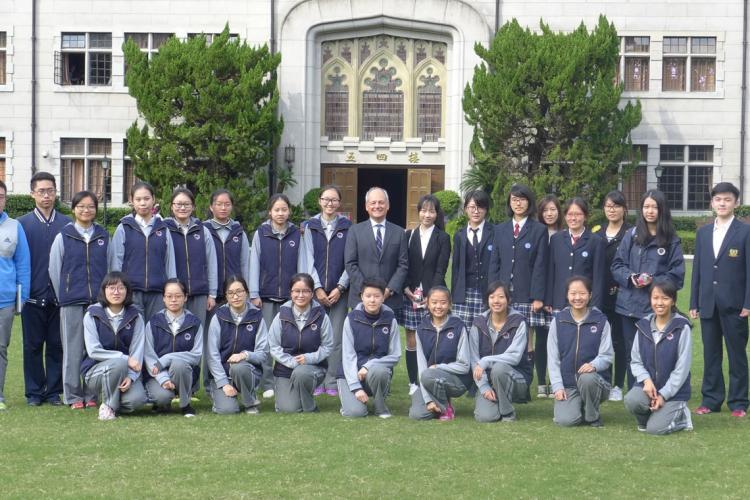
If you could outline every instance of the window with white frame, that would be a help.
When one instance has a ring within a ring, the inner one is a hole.
[[[638,207],[641,197],[647,188],[647,159],[648,149],[647,145],[633,145],[628,161],[624,163],[621,167],[637,162],[635,169],[631,171],[629,177],[622,179],[622,190],[628,207],[631,209]]]
[[[661,145],[659,167],[661,173],[658,177],[658,188],[665,194],[669,207],[676,210],[708,210],[710,206],[710,188],[711,190],[714,164],[714,146],[702,145]]]
[[[621,38],[620,56],[617,71],[617,81],[623,81],[625,91],[649,91],[650,63],[650,37],[646,36],[627,36]]]
[[[55,83],[59,85],[74,86],[88,85],[93,86],[110,86],[112,73],[112,33],[62,33],[61,42],[61,51],[55,53],[55,73],[54,77]]]
[[[5,181],[6,177],[6,138],[1,136],[0,137],[0,180]]]
[[[125,41],[131,40],[140,48],[141,52],[146,53],[150,61],[155,54],[156,55],[161,47],[171,37],[175,35],[172,33],[125,33]],[[127,73],[127,63],[125,66],[125,76]],[[128,85],[125,79],[124,77],[125,85]]]
[[[62,138],[60,143],[61,173],[61,200],[69,203],[76,192],[86,189],[95,193],[99,200],[103,200],[106,192],[107,199],[111,200],[111,176],[108,169],[111,164],[111,139],[104,139]],[[108,162],[105,170],[104,160]]]
[[[3,31],[0,31],[0,85],[5,85],[7,82],[7,68],[6,70],[7,62],[7,33]]]
[[[192,39],[197,37],[201,35],[204,35],[208,44],[211,44],[216,37],[220,36],[221,33],[188,33],[188,39]],[[229,33],[229,41],[239,41],[239,35],[235,33]]]
[[[712,92],[716,90],[716,37],[663,37],[663,56],[662,91],[685,92]]]

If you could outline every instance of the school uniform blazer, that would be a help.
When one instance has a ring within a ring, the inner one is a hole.
[[[611,266],[619,246],[626,233],[632,226],[628,223],[624,222],[615,237],[608,241],[606,232],[608,227],[608,222],[601,226],[597,226],[592,229],[592,233],[601,237],[605,242],[606,248],[605,255],[607,280],[605,286],[605,295],[602,302],[602,311],[606,312],[610,312],[614,311],[617,293],[619,287],[611,272]]]
[[[701,318],[712,318],[715,309],[721,314],[738,314],[742,308],[750,309],[750,226],[735,218],[731,223],[718,253],[718,257],[714,257],[713,244],[713,223],[701,227],[696,234],[695,251],[692,274],[690,309],[698,309]]]
[[[386,220],[382,254],[378,257],[374,233],[371,222],[368,218],[367,220],[352,226],[348,231],[344,254],[345,258],[345,267],[350,279],[350,291],[348,301],[348,306],[353,309],[360,301],[360,297],[363,281],[367,278],[380,278],[386,281],[387,287],[394,293],[384,302],[391,308],[395,310],[401,309],[403,304],[402,294],[408,270],[407,242],[405,232],[403,228]]]
[[[551,306],[557,310],[563,310],[567,305],[566,282],[571,276],[578,275],[585,276],[592,280],[592,296],[590,306],[601,308],[606,283],[605,244],[603,239],[586,228],[574,246],[572,245],[571,236],[567,229],[554,234],[550,240],[548,266],[547,283],[545,304]]]
[[[495,227],[494,234],[494,243],[488,281],[500,280],[512,286],[512,303],[530,303],[536,300],[545,301],[548,245],[548,234],[546,226],[529,218],[521,229],[517,238],[513,237],[514,225],[513,220],[504,222]]]
[[[464,303],[466,291],[466,253],[471,247],[467,236],[468,226],[466,226],[457,231],[454,235],[452,267],[451,285],[452,297],[454,303]],[[480,275],[479,280],[479,288],[480,294],[484,294],[488,286],[488,280],[490,265],[492,258],[494,235],[495,226],[488,221],[485,221],[482,233],[482,237],[479,243],[480,248],[479,257],[480,257],[479,268]]]
[[[450,237],[446,232],[434,226],[423,258],[422,254],[421,241],[419,228],[407,231],[406,236],[408,243],[408,272],[405,287],[408,286],[412,291],[421,284],[425,293],[434,286],[439,285],[446,286],[445,278],[451,251]]]

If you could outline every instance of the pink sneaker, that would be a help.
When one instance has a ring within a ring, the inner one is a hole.
[[[439,416],[439,420],[442,421],[450,421],[454,419],[455,417],[455,413],[453,408],[451,404],[447,404],[445,411]]]
[[[313,392],[313,396],[319,396],[325,393],[326,392],[323,386],[322,385],[317,387],[316,387]]]
[[[746,417],[747,414],[745,410],[743,409],[736,409],[731,412],[731,414],[732,416],[738,418],[742,418]]]
[[[328,396],[334,397],[338,397],[339,395],[338,390],[334,388],[332,389],[326,389],[325,392]]]

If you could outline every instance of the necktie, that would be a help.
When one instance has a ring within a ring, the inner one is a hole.
[[[472,246],[474,247],[475,253],[478,248],[479,243],[478,236],[478,232],[479,228],[475,228],[477,229],[470,229],[473,233],[472,242]]]
[[[381,257],[382,253],[383,242],[382,235],[382,224],[376,224],[376,248],[378,256],[379,257]]]
[[[520,232],[520,227],[518,223],[516,221],[513,233],[515,239],[516,238],[517,238]]]
[[[577,236],[571,235],[572,241],[572,245],[575,246],[580,237],[580,235]]]

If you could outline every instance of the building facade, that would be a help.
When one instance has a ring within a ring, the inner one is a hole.
[[[742,1],[594,1],[330,0],[251,0],[245,1],[149,0],[52,1],[6,0],[0,3],[0,176],[14,193],[26,193],[33,168],[55,173],[63,201],[84,187],[109,196],[111,203],[124,203],[133,177],[132,166],[125,152],[125,131],[139,115],[124,83],[123,42],[130,37],[152,56],[170,35],[186,38],[198,33],[218,34],[228,22],[231,33],[251,44],[268,44],[283,55],[279,72],[280,110],[286,124],[277,158],[283,163],[287,146],[295,148],[291,167],[299,183],[289,193],[298,202],[309,188],[331,181],[344,187],[343,211],[361,218],[361,194],[372,185],[384,185],[391,194],[394,220],[413,224],[418,195],[442,189],[457,190],[464,171],[470,167],[471,128],[465,123],[460,99],[478,61],[473,45],[489,43],[497,26],[513,18],[534,29],[541,18],[555,30],[570,31],[583,22],[593,27],[601,13],[614,23],[622,39],[618,76],[626,87],[623,99],[641,99],[644,120],[632,135],[642,164],[622,187],[633,201],[647,188],[660,187],[676,212],[705,211],[708,207],[708,187],[721,180],[748,185],[743,171],[749,155],[743,146],[743,40],[747,32]]]

